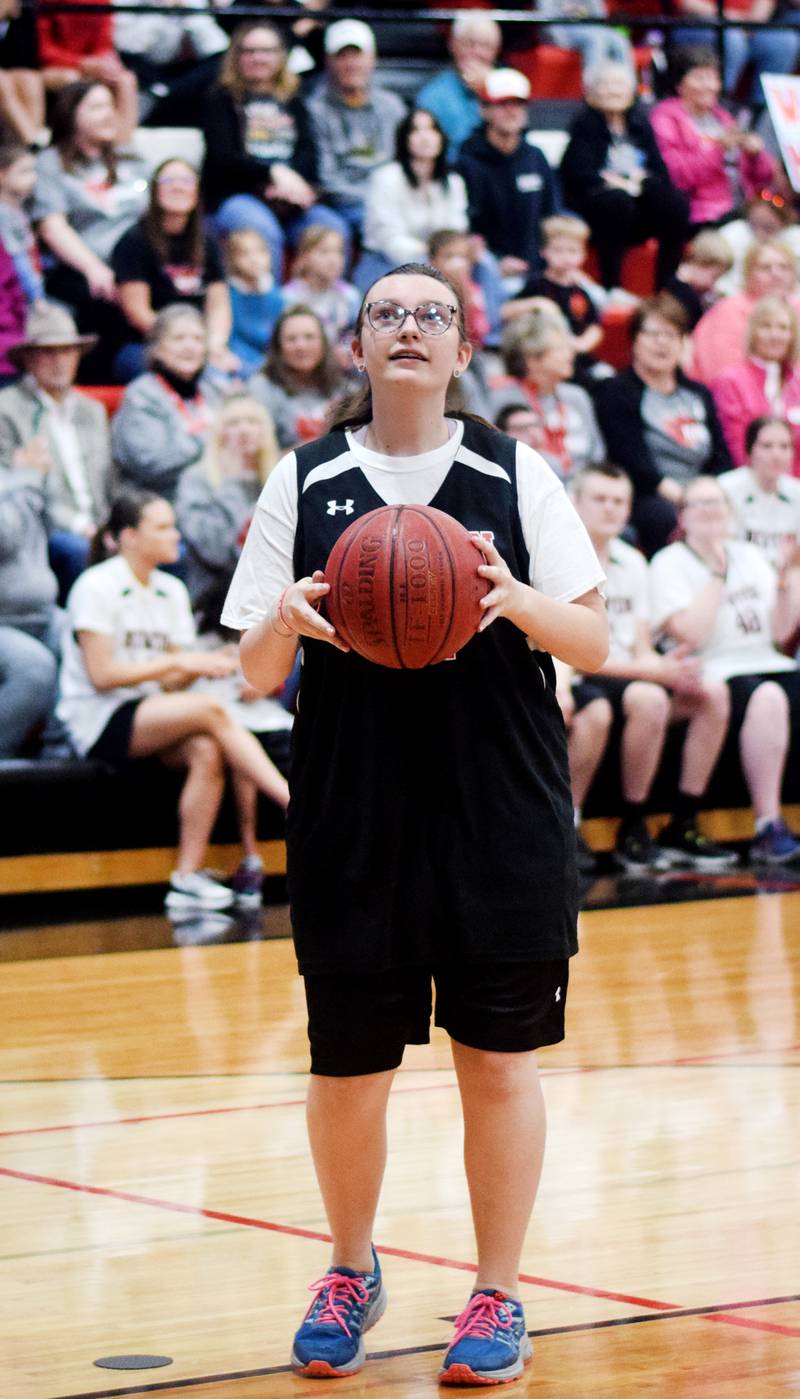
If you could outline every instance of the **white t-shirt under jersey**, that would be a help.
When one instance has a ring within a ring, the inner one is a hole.
[[[619,663],[633,660],[635,656],[639,629],[642,622],[650,628],[648,566],[642,554],[621,539],[613,539],[608,550],[606,596],[610,637],[609,660]]]
[[[112,636],[114,661],[135,664],[151,661],[170,649],[192,647],[196,636],[188,593],[182,581],[156,569],[145,586],[121,556],[116,556],[81,573],[70,593],[67,604],[69,624],[66,634],[61,677],[61,698],[57,710],[80,754],[85,754],[99,737],[114,712],[126,701],[161,692],[158,680],[98,692],[89,677],[77,637],[80,630]]]
[[[737,538],[751,542],[761,548],[771,564],[776,568],[780,565],[786,543],[800,543],[800,480],[785,474],[779,475],[776,492],[766,492],[759,485],[753,469],[746,465],[720,475],[717,479],[731,505]]]
[[[517,496],[523,535],[530,558],[530,584],[554,600],[570,601],[603,584],[604,574],[584,526],[554,472],[539,454],[520,442],[517,446]],[[294,581],[293,554],[298,515],[297,474],[294,452],[280,459],[264,486],[222,615],[225,626],[244,631],[264,619],[285,587]],[[315,470],[313,478],[330,477],[335,495],[335,477],[357,465],[385,504],[428,504],[436,496],[462,445],[463,423],[449,421],[449,440],[432,451],[411,457],[388,456],[371,451],[359,440],[366,432],[346,433],[348,449]],[[467,449],[460,451],[459,463],[485,472],[491,464]]]
[[[733,541],[728,544],[728,572],[721,603],[713,630],[699,652],[706,678],[724,680],[736,675],[770,673],[793,670],[794,662],[776,649],[772,641],[771,614],[775,603],[777,579],[774,570],[757,547],[747,542]],[[710,567],[683,543],[675,543],[656,554],[650,563],[651,609],[654,628],[662,627],[669,618],[687,608],[713,576]]]

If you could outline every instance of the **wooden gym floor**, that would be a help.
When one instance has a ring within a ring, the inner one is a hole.
[[[302,995],[280,911],[269,910],[267,940],[166,947],[144,935],[137,950],[123,950],[103,926],[43,929],[0,939],[0,1199],[0,1396],[4,1399],[80,1399],[146,1394],[203,1399],[278,1399],[325,1394],[411,1399],[437,1394],[436,1373],[451,1318],[466,1301],[474,1253],[460,1154],[457,1094],[445,1039],[409,1051],[391,1100],[391,1161],[376,1230],[392,1304],[367,1346],[372,1355],[361,1375],[326,1386],[292,1377],[287,1368],[290,1335],[305,1305],[305,1286],[327,1266],[326,1226],[308,1159],[302,1106],[307,1066]],[[573,967],[566,1043],[542,1054],[551,1133],[544,1177],[526,1249],[521,1290],[535,1347],[534,1365],[509,1393],[564,1399],[622,1399],[642,1395],[686,1399],[763,1399],[800,1394],[799,1102],[800,891],[587,912],[582,917],[582,953]],[[170,1367],[133,1372],[96,1368],[96,1358],[129,1353],[170,1356]]]

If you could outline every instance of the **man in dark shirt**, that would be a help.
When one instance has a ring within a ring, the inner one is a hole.
[[[520,278],[538,271],[540,265],[539,226],[542,219],[559,211],[561,203],[556,181],[543,153],[525,139],[530,84],[524,75],[512,69],[498,69],[488,73],[482,95],[483,127],[462,144],[457,166],[467,185],[471,231],[483,237],[490,252],[497,258],[503,279]]]

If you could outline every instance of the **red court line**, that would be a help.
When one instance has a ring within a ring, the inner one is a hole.
[[[221,1107],[139,1115],[132,1117],[57,1124],[0,1131],[0,1139],[20,1136],[44,1134],[66,1131],[72,1132],[89,1129],[127,1125],[136,1125],[150,1122],[268,1110],[283,1107],[305,1106],[306,1098],[253,1104],[222,1106]],[[393,1095],[428,1092],[457,1087],[454,1079],[451,1083],[426,1084],[391,1089]]]
[[[137,1194],[107,1187],[95,1186],[0,1166],[0,1175],[30,1183],[39,1184],[161,1209],[318,1241],[331,1242],[329,1234],[274,1222]],[[531,1275],[520,1275],[520,1281],[555,1290],[560,1290],[579,1295],[591,1296],[660,1311],[678,1310],[678,1305]],[[380,1254],[473,1273],[477,1271],[476,1264],[377,1244],[377,1250]]]
[[[707,1319],[712,1321],[735,1326],[742,1328],[758,1330],[791,1337],[800,1337],[800,1327],[796,1327],[769,1322],[763,1322],[748,1318],[727,1314],[715,1313],[709,1315]],[[742,1304],[745,1308],[748,1304]]]
[[[305,1098],[271,1102],[139,1115],[131,1117],[56,1124],[0,1131],[0,1139],[20,1136],[48,1134],[65,1131],[74,1132],[83,1130],[216,1115],[224,1115],[286,1107],[305,1106]],[[783,1047],[741,1049],[691,1056],[624,1064],[576,1066],[546,1066],[541,1069],[542,1077],[553,1077],[651,1068],[674,1067],[748,1057],[770,1053],[792,1053],[800,1049],[800,1043]],[[392,1095],[438,1091],[455,1088],[457,1084],[454,1080],[449,1083],[392,1088]]]
[[[97,1186],[0,1167],[0,1175],[30,1183],[45,1185],[175,1212],[322,1242],[331,1242],[331,1236],[326,1233],[230,1213]],[[577,1295],[590,1296],[665,1313],[683,1311],[679,1305],[633,1295],[546,1278],[536,1275],[520,1274],[520,1282]],[[377,1244],[377,1252],[383,1255],[474,1273],[478,1270],[473,1263]],[[790,1336],[800,1335],[800,1329],[752,1319],[709,1311],[704,1314],[708,1319],[755,1330]],[[744,1309],[749,1305],[745,1303],[738,1304]]]

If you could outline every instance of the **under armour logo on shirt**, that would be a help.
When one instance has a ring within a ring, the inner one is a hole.
[[[326,513],[330,516],[334,516],[339,511],[343,511],[347,515],[354,513],[354,500],[348,498],[345,503],[340,505],[334,499],[327,502],[328,508]]]

